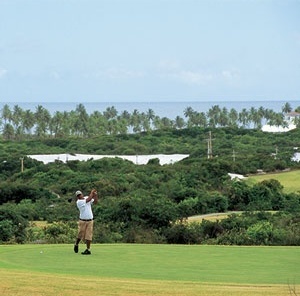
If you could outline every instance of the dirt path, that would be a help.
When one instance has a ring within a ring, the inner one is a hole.
[[[231,212],[219,213],[212,213],[200,215],[196,215],[194,216],[188,217],[188,221],[190,222],[195,221],[200,221],[204,219],[209,218],[206,220],[213,220],[222,219],[227,217],[231,214],[238,214],[243,212],[241,211],[229,211]]]

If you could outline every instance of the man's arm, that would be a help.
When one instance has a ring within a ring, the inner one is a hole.
[[[94,199],[94,204],[97,204],[98,200],[98,197],[96,189],[93,189],[90,193],[88,198],[86,199],[86,203],[92,201],[90,200]]]
[[[98,202],[98,194],[96,190],[95,190],[93,194],[94,204],[97,204]]]

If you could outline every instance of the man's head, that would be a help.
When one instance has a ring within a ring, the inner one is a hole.
[[[81,198],[83,196],[82,192],[78,190],[78,192],[77,190],[75,194],[77,199]]]

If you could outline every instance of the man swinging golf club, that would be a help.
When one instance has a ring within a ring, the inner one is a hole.
[[[90,248],[92,240],[93,234],[93,219],[92,204],[96,204],[98,201],[98,197],[97,192],[94,188],[88,196],[84,196],[81,191],[76,191],[75,195],[77,199],[76,204],[80,212],[78,226],[78,233],[76,241],[74,247],[74,252],[78,254],[78,245],[81,240],[85,240],[86,244],[86,250],[80,254],[85,255],[90,255],[91,253]]]

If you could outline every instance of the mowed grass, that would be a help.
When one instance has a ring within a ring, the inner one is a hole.
[[[285,193],[300,192],[300,181],[299,183],[300,175],[300,170],[296,170],[294,171],[284,172],[268,174],[258,175],[252,176],[247,178],[245,182],[252,185],[259,182],[266,180],[274,179],[279,181],[284,188],[283,190]]]
[[[300,247],[255,247],[184,245],[166,245],[105,244],[92,246],[92,256],[85,256],[73,253],[73,245],[0,245],[0,295],[43,295],[47,296],[66,295],[187,295],[290,295],[290,290],[294,289],[299,292],[300,282]],[[85,246],[81,245],[82,251]]]

